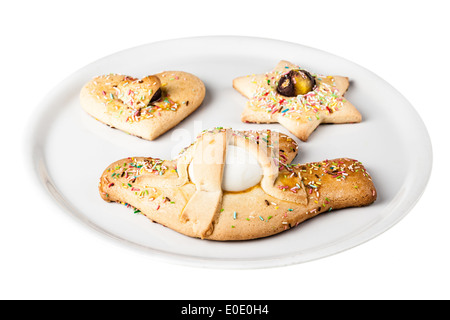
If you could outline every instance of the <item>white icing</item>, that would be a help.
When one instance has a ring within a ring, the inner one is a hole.
[[[222,190],[226,191],[237,192],[246,190],[258,184],[261,180],[263,175],[263,171],[255,156],[243,148],[228,144],[222,183]],[[192,182],[195,182],[193,177],[192,166],[189,164],[188,172]]]

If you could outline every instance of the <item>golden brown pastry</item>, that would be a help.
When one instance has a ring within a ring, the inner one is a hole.
[[[140,79],[124,75],[116,74],[103,75],[96,77],[87,83],[81,90],[80,97],[82,108],[89,114],[101,122],[130,134],[149,140],[153,140],[175,126],[200,106],[205,96],[205,86],[199,78],[189,73],[180,71],[167,71]]]
[[[259,238],[277,234],[321,213],[342,208],[369,205],[376,200],[377,192],[369,174],[360,161],[344,158],[304,164],[291,164],[298,151],[295,141],[283,134],[272,131],[235,131],[230,129],[216,128],[204,132],[174,160],[165,160],[144,157],[128,158],[117,161],[108,166],[100,178],[99,189],[102,198],[109,202],[121,202],[133,207],[151,220],[191,237],[214,240],[243,240]],[[245,155],[241,163],[230,164],[228,156],[237,150]]]
[[[323,76],[311,73],[287,61],[280,61],[272,71],[264,74],[243,76],[233,79],[233,87],[244,96],[249,99],[241,115],[241,121],[251,123],[279,123],[301,140],[306,141],[314,130],[322,123],[352,123],[361,122],[362,118],[360,112],[347,100],[343,97],[349,86],[349,81],[347,77],[337,76]]]

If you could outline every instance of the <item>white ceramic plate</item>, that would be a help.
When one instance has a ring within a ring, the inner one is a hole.
[[[304,262],[334,254],[363,243],[387,230],[407,214],[422,194],[428,180],[432,163],[431,143],[426,128],[415,110],[405,98],[389,84],[371,72],[347,60],[322,51],[297,44],[258,38],[224,36],[189,38],[158,42],[126,50],[106,57],[86,66],[66,79],[46,97],[39,107],[32,127],[30,148],[32,164],[41,184],[56,202],[88,226],[114,239],[148,251],[149,255],[185,265],[226,268],[257,268],[281,266]],[[262,125],[241,123],[239,116],[247,100],[232,88],[232,80],[237,76],[270,71],[281,60],[288,60],[316,73],[327,75],[345,75],[352,80],[346,96],[362,113],[363,121],[357,124],[321,125],[306,143],[298,141],[300,151],[295,162],[302,163],[347,156],[362,161],[372,176],[378,192],[378,200],[368,207],[343,209],[320,215],[284,233],[263,239],[239,242],[215,242],[189,238],[148,220],[122,205],[104,202],[99,196],[97,186],[102,171],[112,162],[128,156],[147,156],[170,159],[191,142],[201,130],[219,126],[246,129],[268,128],[290,133],[278,124]],[[176,127],[154,141],[146,141],[107,127],[84,113],[79,104],[79,92],[84,83],[96,75],[118,73],[141,77],[166,70],[181,70],[193,73],[204,81],[207,91],[203,105]]]

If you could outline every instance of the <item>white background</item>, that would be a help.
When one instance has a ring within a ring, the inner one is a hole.
[[[188,1],[9,1],[3,4],[0,28],[2,42],[0,87],[2,95],[1,156],[0,275],[0,299],[446,299],[450,298],[450,210],[447,179],[450,172],[446,157],[449,138],[450,95],[449,2],[433,0],[425,1],[274,1]],[[153,260],[143,252],[134,250],[99,235],[62,212],[40,192],[24,168],[27,164],[24,151],[27,147],[24,134],[32,113],[42,98],[62,80],[88,63],[121,50],[155,41],[201,35],[246,35],[285,40],[324,50],[352,61],[374,72],[398,89],[413,105],[426,124],[433,144],[434,161],[432,175],[425,192],[413,210],[395,226],[369,242],[333,256],[294,266],[254,270],[216,270],[180,266]]]

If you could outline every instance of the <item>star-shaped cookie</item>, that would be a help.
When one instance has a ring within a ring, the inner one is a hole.
[[[108,74],[95,77],[84,85],[80,93],[80,100],[82,108],[89,114],[99,121],[132,135],[148,140],[153,140],[172,128],[188,116],[200,106],[205,96],[205,87],[203,82],[193,74],[181,71],[166,71],[153,75],[147,76],[141,79],[121,74]]]
[[[233,79],[233,87],[248,99],[246,106],[241,115],[241,121],[249,123],[279,123],[302,141],[306,141],[313,131],[322,123],[354,123],[361,122],[362,117],[359,111],[347,100],[343,97],[349,86],[349,81],[347,77],[339,76],[323,76],[309,72],[290,62],[281,60],[272,71],[264,74],[250,75],[240,77]],[[298,89],[303,91],[299,94],[294,90],[297,84],[306,84],[311,86],[305,90],[305,87]],[[297,72],[297,78],[291,76]]]

